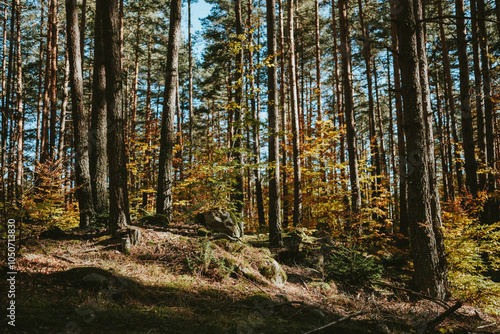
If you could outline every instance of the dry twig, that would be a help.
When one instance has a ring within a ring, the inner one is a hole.
[[[304,333],[304,334],[308,334],[317,332],[326,328],[330,327],[339,323],[350,319],[364,314],[368,313],[368,311],[360,311],[358,312],[344,317],[338,320],[323,326]]]
[[[380,282],[371,282],[369,283],[389,288],[406,292],[418,297],[432,301],[441,306],[447,309],[451,308],[450,307],[445,301],[432,297],[426,295],[412,290]]]
[[[419,331],[420,333],[424,333],[429,330],[430,330],[437,325],[442,322],[445,318],[449,316],[457,310],[463,305],[462,302],[458,301],[453,306],[430,321],[425,324]]]

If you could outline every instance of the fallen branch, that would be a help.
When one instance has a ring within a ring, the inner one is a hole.
[[[406,292],[418,297],[432,301],[445,308],[447,309],[451,308],[449,307],[451,306],[444,301],[440,299],[435,298],[412,290],[392,285],[384,283],[376,282],[371,282],[369,283],[389,288]]]
[[[76,262],[72,260],[62,256],[56,255],[51,255],[51,256],[61,260],[65,261],[69,263],[75,264]]]
[[[249,278],[248,278],[236,271],[233,272],[241,279],[242,278],[243,278],[247,280],[251,283],[267,296],[271,301],[273,301],[272,297],[257,284]]]
[[[360,311],[358,312],[344,317],[338,320],[321,327],[320,327],[304,333],[304,334],[308,334],[317,332],[326,328],[330,327],[339,323],[350,319],[364,314],[368,313],[368,311]]]
[[[450,308],[433,319],[425,324],[419,331],[419,333],[424,333],[429,330],[430,330],[434,327],[440,323],[447,317],[454,313],[457,310],[463,305],[462,302],[458,301],[457,303]]]
[[[497,324],[497,322],[493,322],[493,323],[480,326],[475,329],[482,329],[487,328],[493,326]]]

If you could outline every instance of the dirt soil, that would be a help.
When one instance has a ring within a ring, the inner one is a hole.
[[[16,306],[16,326],[14,332],[3,317],[0,327],[16,333],[180,333],[239,333],[333,333],[417,333],[446,309],[434,301],[414,298],[406,292],[382,287],[339,287],[332,282],[325,283],[320,271],[301,264],[281,265],[289,278],[283,286],[276,286],[257,270],[265,258],[271,256],[267,249],[244,243],[225,240],[213,240],[205,236],[197,236],[198,226],[189,224],[178,224],[167,228],[139,225],[142,235],[141,244],[132,247],[129,256],[120,252],[120,240],[107,233],[104,229],[91,231],[76,229],[23,240],[17,259]],[[488,315],[469,305],[464,305],[428,332],[433,333],[500,333],[500,319]],[[347,316],[361,311],[365,313],[324,329],[319,328]],[[248,236],[244,241],[253,240],[253,245],[259,244],[256,240],[264,236]],[[6,277],[7,268],[2,266],[2,277]],[[6,292],[0,296],[5,302]]]

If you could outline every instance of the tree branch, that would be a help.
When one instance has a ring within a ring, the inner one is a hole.
[[[445,318],[449,316],[457,310],[463,305],[462,302],[458,301],[457,303],[450,308],[433,319],[425,324],[419,331],[419,333],[424,333],[429,330],[430,330],[437,325],[442,322]]]
[[[308,334],[317,332],[326,328],[330,327],[339,323],[350,319],[364,314],[368,313],[368,311],[360,311],[358,312],[344,317],[338,320],[321,327],[320,327],[304,333],[304,334]]]

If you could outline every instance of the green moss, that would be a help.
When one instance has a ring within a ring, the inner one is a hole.
[[[168,217],[162,214],[157,214],[150,216],[146,216],[140,219],[140,222],[144,224],[158,226],[164,227],[168,227],[170,225],[170,221]]]
[[[251,306],[263,304],[273,303],[273,302],[269,296],[261,292],[257,293],[249,296],[241,302],[245,304]]]
[[[213,233],[204,227],[202,227],[197,230],[197,235],[200,236],[208,236],[212,234]]]

